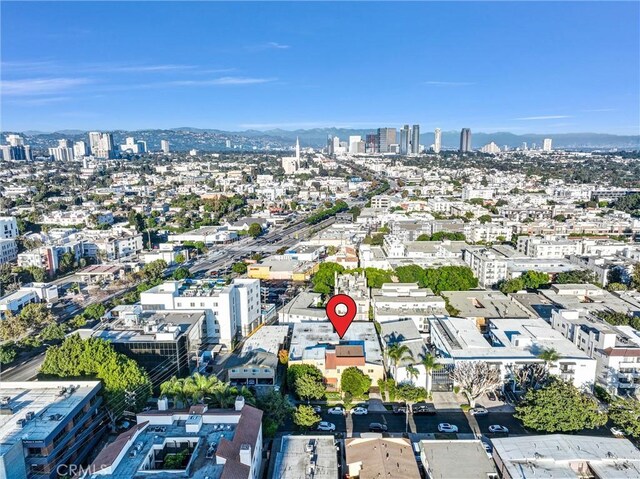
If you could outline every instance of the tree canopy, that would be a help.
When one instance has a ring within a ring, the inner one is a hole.
[[[368,287],[373,288],[381,288],[384,283],[388,283],[392,282],[392,276],[391,272],[377,268],[367,267],[369,268],[365,268],[364,273],[366,277]]]
[[[368,392],[372,382],[371,378],[365,374],[359,369],[355,367],[349,367],[344,370],[341,376],[341,389],[343,393],[347,394],[347,393],[354,397],[361,397]]]
[[[47,377],[100,379],[103,383],[107,405],[117,416],[125,410],[125,405],[137,411],[141,410],[151,394],[151,383],[147,373],[133,360],[120,353],[116,352],[108,341],[96,338],[83,340],[77,335],[72,335],[58,346],[52,346],[48,348],[40,372],[41,376]],[[135,404],[127,405],[125,397],[126,392],[133,393]]]
[[[324,395],[323,374],[316,366],[308,364],[295,364],[289,366],[287,370],[287,383],[289,390],[301,399],[309,400],[310,399],[321,399]],[[297,391],[300,386],[300,393]]]
[[[330,262],[325,262],[320,265],[318,270],[312,278],[313,290],[318,293],[326,294],[330,294],[333,292],[335,285],[335,273],[342,273],[346,270],[342,265]]]
[[[624,430],[624,432],[628,435],[636,437],[640,437],[640,400],[633,398],[617,398],[610,404],[608,412],[609,417],[616,426]]]
[[[249,226],[248,233],[248,234],[254,238],[258,237],[259,236],[263,233],[263,229],[259,223],[253,223]]]
[[[306,430],[312,427],[319,422],[320,422],[321,418],[318,414],[315,413],[313,407],[306,405],[299,405],[295,410],[293,414],[293,418],[294,424],[303,429]]]
[[[553,377],[546,386],[540,389],[531,389],[525,396],[523,401],[517,405],[515,417],[523,422],[524,427],[543,432],[573,432],[596,428],[605,424],[608,417],[598,409],[598,403],[596,399],[584,394],[570,383]]]

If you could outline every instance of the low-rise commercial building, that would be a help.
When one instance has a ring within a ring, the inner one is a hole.
[[[338,460],[334,436],[314,436],[308,435],[300,436],[284,435],[280,440],[276,450],[274,444],[274,465],[270,479],[298,479],[310,477],[317,479],[334,479],[339,476]]]
[[[437,440],[423,440],[419,442],[420,457],[428,479],[439,479],[451,477],[458,479],[498,479],[498,474],[494,462],[488,457],[483,443],[479,440]]]

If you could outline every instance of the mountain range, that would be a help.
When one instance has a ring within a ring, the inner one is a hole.
[[[348,141],[348,136],[361,136],[363,140],[367,134],[376,132],[371,129],[320,128],[292,130],[274,129],[263,131],[258,130],[232,131],[186,127],[179,127],[171,129],[117,130],[112,131],[115,145],[122,144],[127,136],[146,141],[150,150],[158,150],[162,139],[169,140],[172,151],[186,151],[192,149],[203,151],[223,151],[236,148],[246,150],[291,148],[299,137],[301,146],[318,148],[326,146],[328,136],[337,136],[343,141]],[[478,133],[472,132],[472,147],[478,148],[493,141],[499,146],[520,147],[525,141],[530,148],[533,144],[541,146],[544,138],[552,138],[554,148],[579,149],[640,149],[640,135],[618,135],[594,133],[528,134],[520,135],[508,132]],[[57,146],[57,140],[65,138],[75,141],[88,139],[87,132],[82,130],[62,130],[54,132],[28,131],[20,132],[3,132],[3,135],[9,133],[19,133],[25,137],[25,142],[36,149]],[[446,149],[458,149],[460,133],[456,131],[442,131],[442,146]],[[425,132],[420,135],[420,141],[427,148],[434,143],[434,132]],[[227,139],[231,144],[231,148],[227,148]]]

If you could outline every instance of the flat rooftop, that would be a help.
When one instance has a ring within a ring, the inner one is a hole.
[[[366,363],[382,364],[382,353],[373,322],[353,322],[341,340],[329,321],[314,321],[312,322],[294,323],[289,354],[290,360],[317,359],[324,359],[325,350],[336,345],[359,344],[364,344]]]
[[[338,468],[337,455],[333,436],[293,436],[287,435],[282,437],[280,447],[275,459],[275,465],[271,479],[300,479],[306,477],[307,472],[312,464],[314,469],[314,479],[335,479],[338,475]]]
[[[46,381],[12,382],[4,381],[0,383],[0,397],[4,404],[0,409],[0,456],[4,453],[4,449],[22,440],[43,441],[50,437],[59,426],[69,420],[68,416],[90,395],[100,389],[100,381],[77,381]],[[33,418],[25,422],[23,427],[18,426],[17,421],[25,420],[28,413],[33,413]]]
[[[430,472],[432,479],[445,479],[454,477],[458,479],[472,479],[487,478],[489,474],[497,474],[493,460],[489,459],[483,445],[480,440],[423,440],[419,443],[424,465]]]
[[[603,479],[634,479],[640,477],[640,451],[627,439],[586,436],[554,434],[541,436],[527,436],[492,439],[494,454],[499,456],[512,478],[541,477],[550,479],[579,478],[574,465],[585,461],[597,477]]]
[[[288,333],[288,326],[270,325],[264,325],[254,333],[250,337],[246,339],[242,348],[242,354],[247,354],[251,352],[265,352],[273,354],[277,354]]]
[[[522,307],[516,302],[499,291],[475,290],[469,291],[444,291],[440,294],[448,300],[450,305],[454,308],[459,311],[458,316],[464,317],[503,318],[526,318],[535,316]]]

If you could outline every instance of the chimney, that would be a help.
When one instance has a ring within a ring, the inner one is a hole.
[[[251,446],[252,445],[244,443],[246,444],[241,444],[239,452],[239,459],[241,463],[250,467],[252,463],[251,458]]]
[[[243,408],[245,404],[245,400],[243,396],[240,395],[236,397],[235,404],[235,410],[237,411],[241,411]]]
[[[163,396],[158,399],[158,410],[160,411],[164,411],[168,410],[168,400],[166,396]]]

